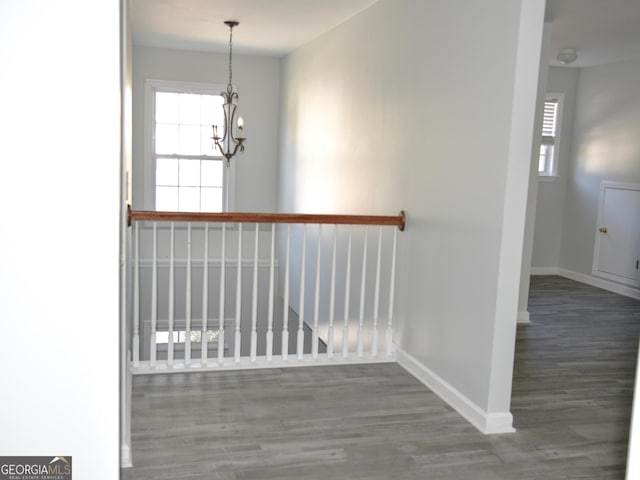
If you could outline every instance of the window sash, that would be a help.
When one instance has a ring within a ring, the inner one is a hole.
[[[161,187],[170,187],[181,189],[185,195],[189,192],[194,195],[192,190],[187,190],[194,188],[202,190],[199,194],[200,198],[198,208],[184,208],[180,206],[180,202],[171,209],[177,211],[230,211],[233,207],[233,179],[235,175],[235,165],[225,166],[224,159],[215,148],[186,152],[182,154],[167,151],[163,152],[156,152],[156,93],[186,93],[216,97],[224,90],[225,86],[190,82],[180,82],[146,79],[145,84],[145,96],[146,100],[145,113],[145,135],[144,202],[145,208],[158,210],[157,189]],[[165,180],[156,183],[157,165],[158,161],[171,159],[180,160],[197,160],[203,162],[214,162],[221,166],[220,170],[223,174],[218,174],[214,185],[204,180],[200,185],[180,185],[178,180],[174,181],[172,185],[167,185]],[[200,143],[210,142],[213,147],[211,128],[207,120],[206,125],[197,120],[190,120],[184,125],[194,125],[202,130]],[[166,115],[162,118],[164,125],[174,123]],[[211,208],[213,195],[220,199],[213,202],[216,208]],[[218,181],[221,175],[222,181]]]
[[[560,131],[559,119],[561,110],[562,96],[559,94],[547,94],[543,108],[540,147],[538,162],[538,173],[542,176],[555,176],[557,173],[557,161],[558,149],[557,144]]]

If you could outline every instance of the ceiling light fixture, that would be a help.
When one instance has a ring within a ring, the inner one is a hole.
[[[229,27],[229,74],[227,87],[225,92],[220,93],[224,100],[223,108],[224,114],[224,130],[222,136],[219,135],[217,125],[213,125],[213,139],[215,144],[226,160],[226,165],[229,166],[230,160],[239,150],[244,151],[244,142],[246,139],[244,136],[244,120],[239,116],[237,120],[237,128],[234,136],[233,129],[236,124],[235,120],[238,96],[238,93],[234,91],[232,83],[232,32],[233,28],[239,25],[239,21],[228,20],[223,23]]]
[[[576,49],[572,48],[560,48],[557,55],[557,59],[562,65],[567,65],[573,62],[577,59],[577,53]]]

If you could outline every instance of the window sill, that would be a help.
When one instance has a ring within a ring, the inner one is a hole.
[[[538,175],[538,181],[543,182],[554,182],[558,180],[559,180],[560,177],[556,175]]]

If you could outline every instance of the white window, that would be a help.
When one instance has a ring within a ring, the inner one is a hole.
[[[562,94],[547,94],[544,105],[541,143],[538,168],[538,172],[540,176],[557,176],[558,166],[558,157],[560,130],[560,121],[562,108],[563,98]]]
[[[147,114],[147,142],[146,197],[147,207],[160,211],[201,212],[221,212],[229,209],[231,174],[212,139],[212,125],[222,125],[224,120],[220,93],[226,86],[148,80],[146,84]]]

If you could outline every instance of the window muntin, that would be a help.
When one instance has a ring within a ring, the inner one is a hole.
[[[223,158],[213,144],[211,125],[223,123],[222,98],[219,94],[221,88],[214,86],[184,84],[172,82],[148,81],[149,85],[151,109],[150,113],[149,146],[151,160],[148,180],[151,189],[153,208],[160,211],[220,212],[228,208],[229,171],[225,168]]]

